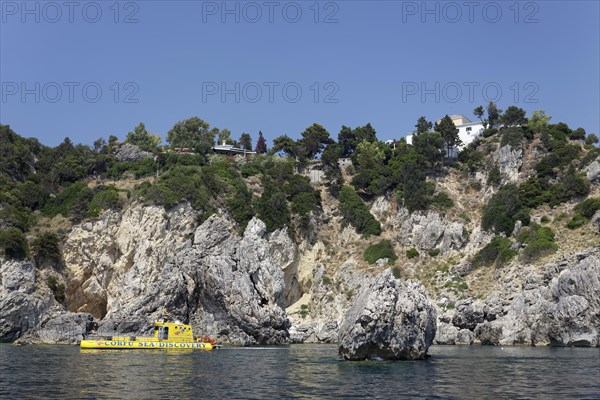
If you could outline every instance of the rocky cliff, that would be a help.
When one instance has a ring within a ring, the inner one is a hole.
[[[552,208],[544,206],[534,212],[531,219],[539,223],[548,216],[557,234],[558,251],[531,264],[518,256],[505,266],[473,267],[472,257],[494,237],[481,229],[481,207],[497,189],[485,184],[485,175],[468,178],[481,183],[481,190],[467,186],[463,172],[451,172],[436,183],[452,195],[455,205],[453,212],[409,212],[395,203],[395,198],[379,197],[370,203],[371,212],[383,226],[382,237],[391,241],[399,260],[392,264],[383,259],[372,265],[362,259],[366,247],[381,238],[364,238],[343,223],[337,203],[320,182],[315,182],[323,200],[320,212],[310,216],[311,230],[303,237],[293,236],[285,228],[268,234],[262,221],[254,217],[241,234],[226,210],[206,218],[184,202],[170,209],[132,202],[121,210],[106,210],[98,218],[73,225],[62,245],[63,266],[49,270],[27,262],[0,260],[0,340],[30,342],[75,342],[93,329],[109,333],[148,333],[154,321],[167,311],[175,318],[191,323],[197,333],[214,337],[224,342],[240,345],[298,342],[337,342],[346,313],[380,272],[392,266],[393,275],[404,281],[410,278],[421,281],[437,306],[437,344],[521,344],[579,346],[600,346],[600,216],[597,212],[589,224],[574,232],[565,228],[564,216],[574,210],[574,201]],[[521,180],[528,176],[523,151],[504,147],[490,154],[489,161],[497,164],[506,183]],[[594,197],[598,195],[598,159],[587,167]],[[51,274],[65,287],[63,300],[48,287],[47,279]],[[408,249],[417,250],[416,259],[405,255]]]

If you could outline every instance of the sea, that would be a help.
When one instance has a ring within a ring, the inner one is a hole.
[[[338,359],[336,345],[299,345],[220,348],[209,352],[189,350],[82,350],[75,346],[36,345],[18,347],[0,343],[0,399],[334,399],[557,399],[600,399],[600,348],[507,347],[479,346],[432,346],[429,350],[430,358],[419,361],[345,361]]]

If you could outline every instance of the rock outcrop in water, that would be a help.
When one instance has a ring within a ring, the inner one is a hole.
[[[373,279],[372,283],[363,289],[355,302],[348,311],[340,329],[338,343],[339,354],[342,358],[350,360],[363,360],[373,358],[378,358],[392,360],[407,360],[422,359],[427,356],[427,351],[435,336],[436,328],[436,309],[429,299],[422,285],[412,281],[400,282],[393,277],[391,270],[387,269]]]

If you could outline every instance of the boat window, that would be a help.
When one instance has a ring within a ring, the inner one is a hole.
[[[158,333],[158,339],[161,340],[167,340],[168,338],[168,327],[158,327],[159,332]]]

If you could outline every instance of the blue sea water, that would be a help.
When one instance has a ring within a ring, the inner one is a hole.
[[[0,399],[195,399],[366,398],[389,399],[419,398],[424,399],[600,399],[600,348],[500,347],[472,346],[434,346],[430,348],[430,358],[423,361],[389,362],[385,361],[351,362],[338,360],[336,345],[297,345],[268,347],[226,348],[209,352],[185,350],[81,350],[75,346],[35,346],[17,347],[0,343]]]

